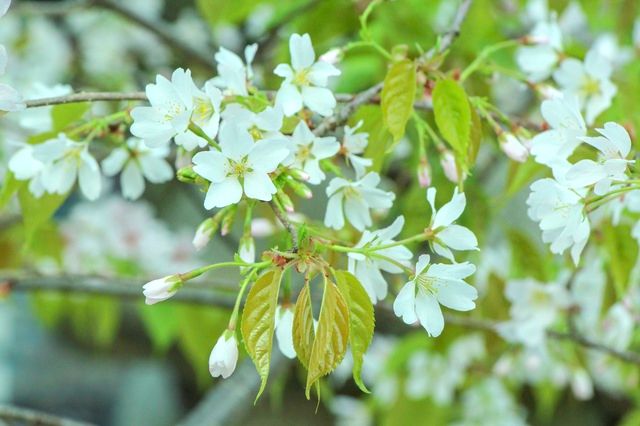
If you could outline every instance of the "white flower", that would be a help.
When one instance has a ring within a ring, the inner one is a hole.
[[[539,223],[539,227],[542,231],[542,238],[545,243],[551,243],[550,249],[552,253],[561,254],[567,249],[571,248],[571,257],[576,265],[579,261],[580,255],[589,238],[590,232],[590,225],[588,217],[583,212],[584,206],[582,202],[582,196],[574,190],[564,187],[554,180],[549,178],[545,178],[534,182],[531,186],[531,192],[527,200],[528,214],[531,219]]]
[[[296,356],[296,352],[293,343],[293,321],[294,313],[291,306],[284,306],[278,305],[276,313],[275,329],[275,333],[279,349],[287,358],[294,359]]]
[[[361,156],[364,152],[368,144],[369,134],[364,132],[355,133],[362,126],[363,122],[361,119],[354,127],[345,126],[342,147],[341,151],[356,172],[356,177],[359,178],[365,174],[366,168],[372,166],[372,159],[366,158]]]
[[[510,133],[502,133],[499,139],[500,149],[511,159],[518,162],[525,162],[529,155],[529,151],[520,141],[514,134]]]
[[[601,155],[598,161],[584,159],[579,161],[568,169],[565,178],[567,185],[573,188],[580,188],[596,184],[593,192],[597,195],[603,195],[608,192],[613,181],[626,181],[626,168],[631,161],[625,159],[631,151],[631,141],[629,135],[623,126],[613,122],[607,122],[602,129],[596,129],[602,136],[580,138],[585,142],[599,150]]]
[[[590,48],[595,51],[603,58],[616,68],[618,68],[629,62],[633,57],[633,49],[630,47],[620,47],[617,36],[613,33],[605,33],[598,36]]]
[[[335,137],[316,137],[304,121],[300,121],[296,127],[290,139],[290,152],[289,156],[284,162],[287,166],[302,170],[309,176],[308,183],[313,184],[320,184],[326,177],[319,164],[320,160],[332,157],[338,152],[340,146]]]
[[[19,116],[19,122],[20,126],[29,130],[35,133],[41,133],[49,131],[53,126],[51,111],[53,107],[43,107],[26,109]],[[28,90],[24,90],[24,96],[33,99],[47,98],[61,96],[70,94],[73,90],[71,86],[58,84],[49,86],[39,82],[34,82]]]
[[[341,229],[345,226],[344,218],[345,214],[347,219],[357,230],[362,231],[367,227],[373,225],[369,209],[385,209],[391,207],[395,194],[376,188],[380,181],[380,176],[376,173],[370,172],[357,181],[351,182],[339,177],[332,179],[327,187],[326,192],[329,198],[324,221],[326,226],[336,229]]]
[[[213,150],[197,153],[193,159],[195,172],[211,182],[204,203],[205,208],[223,207],[239,202],[243,193],[249,198],[265,201],[271,200],[276,189],[268,174],[273,172],[284,158],[288,155],[288,151],[283,142],[276,139],[264,139],[255,143],[250,134],[245,130],[233,124],[227,124],[222,127],[219,137],[221,152]]]
[[[253,135],[261,136],[259,138],[281,136],[280,130],[283,123],[283,114],[280,108],[274,107],[268,107],[260,112],[256,113],[247,109],[241,105],[233,103],[226,106],[221,116],[225,122],[231,122],[247,130]]]
[[[529,80],[536,82],[544,80],[550,76],[560,60],[560,55],[562,51],[562,38],[560,28],[555,20],[538,22],[529,37],[534,46],[524,46],[519,48],[516,53],[516,61],[521,70],[527,75]]]
[[[617,89],[610,79],[612,68],[610,63],[595,50],[590,50],[585,57],[584,63],[574,58],[569,58],[563,61],[560,67],[554,74],[554,79],[561,87],[564,92],[576,97],[584,110],[587,124],[592,124],[597,116],[611,105],[612,98],[616,94]]]
[[[101,190],[101,177],[99,165],[88,150],[88,144],[71,141],[65,134],[61,134],[55,139],[49,140],[41,144],[34,146],[32,150],[26,147],[16,153],[10,162],[9,168],[19,180],[31,179],[29,189],[37,198],[44,192],[59,194],[66,194],[72,189],[77,177],[82,193],[90,200],[94,200],[99,197]]]
[[[231,95],[249,96],[247,87],[253,78],[253,74],[251,66],[258,48],[257,44],[245,46],[244,53],[246,65],[239,56],[224,47],[220,47],[219,51],[215,55],[215,60],[218,62],[217,69],[219,75],[211,80],[211,82]]]
[[[400,216],[387,228],[374,231],[365,230],[355,248],[371,250],[368,254],[353,252],[348,253],[348,270],[360,281],[367,292],[373,303],[386,298],[388,285],[382,274],[381,270],[394,274],[400,274],[404,269],[397,264],[408,266],[413,256],[410,250],[402,245],[379,249],[377,247],[393,244],[395,238],[401,231],[404,224],[404,217]]]
[[[520,343],[532,348],[540,347],[545,343],[546,329],[554,323],[559,316],[561,310],[569,307],[571,303],[571,298],[564,283],[554,283],[542,284],[532,279],[524,280],[513,280],[508,283],[505,290],[506,297],[511,303],[510,313],[511,319],[499,325],[499,332],[507,340]]]
[[[4,16],[7,12],[11,4],[11,0],[0,0],[0,17]]]
[[[335,98],[330,89],[326,88],[329,77],[340,75],[340,71],[329,63],[321,61],[315,61],[315,53],[309,35],[294,34],[290,37],[289,44],[291,59],[291,64],[280,64],[275,68],[274,73],[279,76],[285,78],[276,96],[276,105],[281,106],[286,116],[290,116],[298,112],[305,106],[323,116],[331,115],[336,104]]]
[[[531,142],[531,154],[535,157],[535,161],[557,170],[564,170],[567,165],[567,159],[580,143],[579,137],[586,135],[586,127],[575,98],[571,97],[562,97],[564,98],[545,100],[541,106],[542,116],[551,128],[535,136]]]
[[[458,311],[468,311],[475,308],[474,300],[478,297],[476,289],[462,280],[475,273],[475,266],[468,262],[450,265],[442,264],[429,265],[430,257],[426,255],[421,255],[416,266],[416,274],[414,278],[403,286],[396,299],[393,306],[396,316],[401,317],[406,324],[420,323],[431,337],[436,337],[440,335],[444,327],[444,318],[439,304]]]
[[[22,97],[15,89],[8,85],[0,83],[0,111],[13,112],[23,110],[25,107]]]
[[[209,369],[210,373],[213,377],[217,377],[221,376],[225,379],[229,377],[235,370],[238,358],[238,344],[234,333],[227,331],[220,336],[216,344],[212,350],[209,359]]]
[[[335,426],[370,426],[374,424],[374,418],[367,404],[357,398],[346,396],[341,396],[339,395],[332,398],[329,407],[329,409],[335,417]]]
[[[140,197],[144,191],[145,187],[144,179],[157,184],[171,180],[173,176],[173,170],[169,164],[165,159],[169,152],[168,147],[149,148],[144,144],[142,140],[135,138],[129,138],[126,143],[126,147],[119,147],[113,150],[109,156],[102,161],[102,169],[106,176],[113,176],[122,171],[120,178],[120,183],[123,196],[128,199],[134,200]]]
[[[439,210],[435,208],[436,187],[432,187],[427,190],[427,199],[430,205],[432,212],[430,227],[436,237],[433,243],[433,248],[436,253],[454,262],[454,256],[450,249],[457,250],[478,250],[478,244],[477,239],[472,231],[465,227],[454,223],[462,214],[466,206],[466,197],[464,193],[460,193],[455,189],[451,199],[448,203],[444,204]]]
[[[440,163],[443,169],[446,178],[450,181],[454,183],[458,183],[460,178],[454,155],[448,150],[441,154],[440,159]]]
[[[143,286],[143,293],[146,298],[145,303],[148,305],[152,305],[170,298],[175,294],[182,284],[180,278],[174,275],[154,280],[147,283]]]
[[[179,68],[172,73],[171,81],[160,75],[156,76],[156,83],[146,85],[146,94],[152,106],[138,106],[132,110],[131,115],[134,121],[131,127],[131,133],[145,141],[148,145],[153,147],[162,145],[177,135],[185,133],[188,129],[194,106],[194,96],[198,90],[192,80],[190,71]]]
[[[174,137],[177,145],[183,146],[186,150],[190,150],[207,145],[207,140],[189,129],[191,123],[198,127],[210,138],[215,138],[217,133],[220,119],[220,108],[222,100],[222,94],[211,82],[207,82],[202,90],[198,89],[192,80],[190,71],[179,68],[174,71],[170,81],[159,74],[156,78],[156,83],[147,85],[146,92],[151,106],[140,106],[133,109],[131,115],[134,121],[131,127],[131,133],[142,139],[151,147],[157,147],[166,143]]]
[[[254,239],[250,236],[240,238],[239,244],[238,255],[243,262],[249,263],[253,263],[256,261],[255,256],[255,244]]]

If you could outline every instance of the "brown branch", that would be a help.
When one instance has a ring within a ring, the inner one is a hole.
[[[296,227],[291,223],[286,215],[274,201],[270,201],[269,204],[273,211],[275,215],[287,231],[291,235],[292,245],[292,252],[295,253],[299,250],[298,243],[298,233]]]
[[[91,0],[92,4],[103,9],[108,10],[143,28],[153,34],[164,43],[178,54],[186,57],[209,71],[214,72],[216,71],[213,61],[213,54],[209,57],[192,48],[191,46],[177,39],[173,33],[157,23],[150,20],[140,15],[126,7],[111,0]]]
[[[25,102],[27,108],[33,108],[65,104],[87,102],[112,101],[146,101],[148,96],[143,92],[131,92],[127,93],[115,92],[81,92],[68,95],[53,97],[30,100]]]
[[[58,426],[91,426],[94,424],[72,420],[52,415],[29,409],[6,405],[0,405],[0,424],[17,425]]]
[[[442,53],[450,47],[455,40],[460,34],[462,25],[467,15],[473,0],[463,0],[463,1],[458,8],[451,26],[449,30],[441,36],[438,44],[431,49],[424,55],[426,60],[438,54]]]

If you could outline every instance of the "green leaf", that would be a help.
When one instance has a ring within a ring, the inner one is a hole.
[[[21,187],[25,185],[26,181],[21,181],[16,179],[13,173],[9,170],[7,170],[0,193],[0,209],[4,207],[10,201],[12,197]]]
[[[121,318],[120,309],[121,306],[116,299],[106,296],[76,296],[69,299],[71,325],[77,337],[96,345],[102,349],[111,345],[116,337]]]
[[[433,103],[435,119],[436,123],[441,134],[454,150],[459,158],[461,158],[465,164],[468,164],[468,147],[470,142],[471,126],[471,108],[466,94],[463,88],[455,81],[451,79],[442,79],[437,82],[433,91]]]
[[[164,303],[151,306],[140,303],[138,307],[138,313],[151,340],[156,351],[162,353],[166,352],[178,336],[180,328],[179,318],[176,314],[176,305],[169,303]]]
[[[51,108],[51,115],[53,126],[52,131],[58,132],[63,130],[75,122],[81,120],[84,115],[90,108],[90,103],[84,102],[86,103],[75,103],[56,105]]]
[[[358,109],[354,115],[350,118],[349,122],[352,127],[362,120],[363,124],[359,131],[369,134],[368,143],[363,157],[372,159],[373,163],[370,169],[372,171],[379,172],[382,168],[386,153],[393,143],[392,136],[385,127],[382,115],[382,109],[377,105],[364,105]]]
[[[369,393],[361,378],[361,373],[364,356],[372,340],[374,331],[375,324],[374,309],[370,298],[362,285],[355,276],[346,271],[337,271],[335,275],[338,287],[345,299],[349,309],[349,341],[354,362],[353,371],[353,377],[355,382],[363,392]]]
[[[626,224],[621,224],[614,226],[610,221],[606,221],[601,225],[602,232],[603,254],[608,266],[607,269],[613,279],[614,287],[617,298],[622,298],[626,292],[632,280],[630,277],[638,255],[638,246],[632,236],[631,227]]]
[[[304,367],[308,370],[309,361],[314,340],[315,335],[314,330],[312,308],[309,285],[305,284],[298,296],[295,306],[292,331],[293,337],[293,344],[298,358]]]
[[[273,336],[275,329],[275,316],[282,273],[281,269],[277,268],[267,272],[257,279],[248,294],[243,310],[241,329],[246,350],[254,363],[261,378],[261,385],[256,397],[256,401],[265,389],[269,373]]]
[[[471,120],[470,137],[469,141],[467,159],[467,166],[471,167],[476,161],[477,155],[479,151],[480,146],[482,137],[482,124],[479,116],[475,108],[471,107],[470,106]]]
[[[18,197],[20,204],[25,230],[25,243],[27,247],[30,245],[32,238],[37,230],[49,221],[56,211],[63,203],[66,199],[68,194],[61,195],[57,194],[44,194],[39,198],[34,197],[26,186],[21,186],[18,190]]]
[[[196,0],[196,6],[201,14],[212,26],[221,22],[228,24],[234,24],[239,23],[249,16],[259,3],[263,3],[265,0],[236,0],[232,2],[224,0]]]
[[[393,137],[394,143],[398,142],[404,134],[406,125],[413,112],[413,105],[416,93],[416,67],[413,61],[406,59],[392,64],[385,77],[381,94],[381,105],[384,123]]]
[[[349,333],[349,312],[346,302],[335,284],[327,281],[325,286],[316,335],[313,344],[309,360],[308,371],[305,394],[308,400],[310,396],[310,389],[319,379],[333,371],[342,360],[346,352]]]

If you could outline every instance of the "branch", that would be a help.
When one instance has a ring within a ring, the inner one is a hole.
[[[148,99],[144,92],[132,92],[128,93],[112,92],[81,92],[68,95],[30,100],[25,102],[27,108],[33,108],[65,104],[87,102],[112,101],[144,101]]]
[[[296,253],[299,249],[298,244],[298,234],[297,230],[293,224],[289,220],[285,212],[281,210],[279,206],[274,203],[274,201],[270,201],[269,204],[277,218],[288,232],[290,233],[292,242],[292,252]]]
[[[246,358],[239,366],[230,378],[222,381],[207,392],[198,404],[178,425],[183,426],[222,425],[238,423],[249,414],[247,407],[254,399],[260,385],[260,379],[251,360]],[[280,354],[275,348],[272,353],[269,376],[272,381],[285,372],[291,361]]]
[[[473,0],[463,0],[457,10],[450,29],[441,36],[440,43],[431,49],[424,55],[426,60],[437,54],[442,53],[449,48],[458,36],[460,35],[461,27],[466,17]]]
[[[162,26],[140,15],[126,7],[119,4],[111,0],[91,0],[92,4],[96,6],[112,12],[145,29],[156,36],[175,52],[188,58],[209,71],[214,72],[216,71],[213,61],[213,55],[209,58],[182,41],[178,40],[172,32],[167,30]]]
[[[93,424],[63,418],[29,409],[22,408],[6,405],[0,405],[0,424],[17,425],[15,424],[24,425],[51,426],[92,426]]]

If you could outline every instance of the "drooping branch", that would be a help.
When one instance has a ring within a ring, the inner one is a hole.
[[[81,422],[60,417],[33,410],[6,405],[0,405],[0,424],[17,425],[59,426],[93,426],[92,423]]]
[[[127,299],[139,300],[143,297],[142,290],[143,280],[121,279],[91,276],[73,275],[46,276],[20,273],[16,274],[0,273],[0,283],[4,283],[10,291],[22,291],[26,292],[45,291],[102,295]],[[231,309],[235,301],[235,296],[232,291],[233,283],[225,283],[197,282],[199,288],[187,287],[183,288],[174,295],[171,299],[179,302],[212,306]],[[569,333],[547,330],[547,337],[556,340],[567,340],[586,348],[601,352],[629,363],[640,365],[640,354],[635,352],[618,350],[590,339],[575,332]],[[447,315],[446,323],[463,327],[485,331],[498,334],[498,322],[468,317]],[[380,304],[376,307],[376,316],[382,318],[392,318],[393,314],[388,306]],[[408,330],[404,325],[402,329],[389,329],[390,332],[399,333]]]
[[[148,31],[154,35],[179,55],[186,57],[209,71],[214,72],[215,68],[213,61],[213,55],[209,57],[192,48],[192,47],[178,39],[175,34],[168,30],[164,27],[138,14],[127,7],[115,2],[111,0],[91,0],[91,3],[96,6],[112,12],[119,15],[129,21]]]

